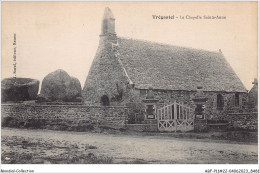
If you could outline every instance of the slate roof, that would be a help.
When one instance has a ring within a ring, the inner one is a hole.
[[[240,80],[226,60],[221,52],[214,52],[170,45],[162,44],[146,41],[118,37],[118,57],[122,63],[121,63],[130,81],[134,84],[136,88],[143,89],[149,89],[150,86],[154,89],[175,90],[186,90],[191,91],[196,90],[198,85],[202,85],[204,91],[215,91],[238,92],[246,92],[246,89]]]

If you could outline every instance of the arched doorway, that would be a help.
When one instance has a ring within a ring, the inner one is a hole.
[[[103,95],[101,98],[101,105],[104,106],[109,106],[109,99],[107,95]]]

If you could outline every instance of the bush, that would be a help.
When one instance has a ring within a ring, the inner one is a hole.
[[[94,128],[95,128],[93,124],[89,124],[86,126],[87,130],[94,130]]]
[[[21,128],[40,129],[47,129],[56,130],[67,131],[65,130],[72,131],[79,131],[77,132],[91,131],[95,129],[95,127],[96,123],[90,123],[90,121],[88,120],[82,120],[77,124],[67,120],[58,119],[54,119],[49,121],[45,119],[41,119],[33,118],[24,120],[20,120],[14,117],[11,117],[10,116],[2,118],[2,127],[10,127]]]
[[[45,127],[45,120],[35,119],[29,119],[25,122],[24,123],[24,127],[27,128],[31,128],[36,129],[40,128]]]
[[[2,127],[16,127],[20,124],[18,124],[18,120],[16,118],[8,116],[9,117],[4,117],[2,121]]]
[[[23,128],[25,124],[25,122],[23,121],[19,121],[17,125],[19,128]]]
[[[119,131],[124,132],[127,130],[124,128],[119,128]]]

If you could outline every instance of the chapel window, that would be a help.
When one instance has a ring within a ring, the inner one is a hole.
[[[218,94],[217,97],[217,109],[218,109],[222,110],[224,106],[224,102],[223,97],[221,94]]]
[[[235,106],[239,106],[240,105],[239,100],[239,93],[235,93]]]

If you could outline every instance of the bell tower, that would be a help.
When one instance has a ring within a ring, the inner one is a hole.
[[[121,93],[126,91],[126,85],[128,82],[124,74],[124,71],[121,66],[117,57],[118,53],[119,55],[118,47],[119,49],[118,40],[115,30],[115,19],[110,8],[106,7],[104,13],[102,21],[100,39],[98,48],[87,77],[83,90],[82,94],[85,103],[92,103],[99,104],[104,106],[113,105],[113,103],[121,101],[125,96]]]
[[[115,29],[115,19],[110,8],[106,7],[105,10],[103,17],[102,23],[101,34],[100,36],[102,37],[103,36],[116,36]]]

